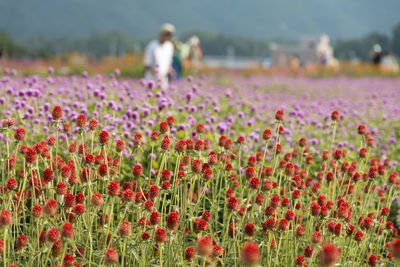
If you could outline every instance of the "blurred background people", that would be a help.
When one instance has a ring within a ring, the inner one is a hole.
[[[180,40],[174,39],[173,42],[174,47],[174,51],[172,63],[173,73],[173,80],[180,80],[182,76],[183,72],[182,58],[181,55],[181,45],[179,41]]]
[[[166,23],[162,25],[157,39],[151,41],[147,46],[145,50],[144,58],[145,72],[145,78],[148,80],[152,80],[156,81],[160,83],[161,88],[167,88],[169,83],[168,76],[172,74],[172,63],[174,52],[174,46],[171,40],[175,32],[175,27],[171,24]]]
[[[382,49],[380,45],[378,44],[374,44],[372,50],[372,61],[373,65],[378,66],[380,65],[382,58]]]

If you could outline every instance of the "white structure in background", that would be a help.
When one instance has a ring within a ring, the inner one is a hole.
[[[270,51],[271,65],[276,66],[289,66],[295,64],[302,65],[300,66],[319,63],[320,64],[329,66],[333,66],[337,65],[337,61],[333,55],[333,49],[329,42],[329,37],[326,35],[322,35],[320,36],[306,36],[301,39],[299,44],[295,45],[271,44]]]

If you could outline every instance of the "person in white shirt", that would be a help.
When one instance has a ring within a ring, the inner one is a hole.
[[[144,60],[145,68],[145,79],[149,80],[153,80],[160,83],[160,87],[164,89],[168,87],[168,74],[170,74],[172,70],[172,60],[174,51],[174,47],[171,40],[175,32],[175,27],[171,24],[164,24],[161,28],[159,34],[158,39],[151,41],[147,46],[145,50]]]

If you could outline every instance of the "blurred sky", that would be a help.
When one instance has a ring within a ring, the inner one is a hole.
[[[400,0],[238,0],[90,0],[0,0],[0,29],[6,29],[14,38],[23,39],[39,35],[50,37],[63,36],[69,36],[73,37],[87,35],[95,30],[106,31],[121,31],[141,38],[155,35],[160,25],[164,22],[172,22],[176,27],[179,34],[191,30],[198,30],[223,33],[255,38],[264,40],[279,39],[295,39],[305,34],[314,34],[327,33],[333,38],[355,38],[374,31],[389,33],[396,23],[400,22]]]

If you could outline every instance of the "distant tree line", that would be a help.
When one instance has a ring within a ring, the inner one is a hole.
[[[6,31],[0,31],[0,53],[10,58],[48,58],[54,56],[61,56],[65,52],[69,52],[76,51],[93,55],[98,58],[107,55],[122,55],[128,53],[137,53],[142,52],[149,39],[135,39],[131,35],[120,32],[94,32],[88,36],[69,38],[71,37],[49,38],[39,36],[23,41],[15,41]],[[235,36],[229,36],[224,34],[196,31],[183,33],[179,39],[186,42],[192,35],[197,35],[201,41],[201,45],[205,55],[227,55],[229,51],[237,56],[256,57],[268,57],[269,53],[269,43],[265,41]],[[382,49],[391,52],[400,58],[400,22],[393,30],[391,36],[379,33],[372,33],[366,36],[359,38],[347,40],[338,40],[333,43],[336,58],[342,59],[352,59],[357,58],[363,60],[369,60],[372,46],[377,43],[381,45]]]
[[[339,40],[334,43],[334,48],[336,57],[340,59],[354,59],[369,60],[371,57],[371,52],[373,44],[378,44],[381,46],[382,50],[393,54],[400,57],[400,23],[394,27],[391,36],[379,33],[372,33],[365,36],[361,38],[348,40]]]

